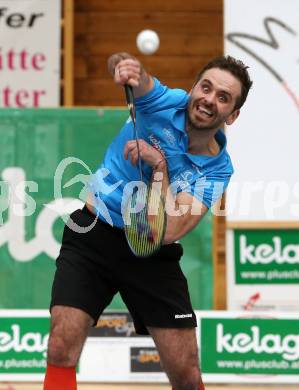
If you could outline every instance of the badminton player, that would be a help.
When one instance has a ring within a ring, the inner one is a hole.
[[[136,58],[126,53],[116,53],[108,59],[108,69],[118,86],[127,84],[133,87],[140,140],[140,153],[145,181],[150,181],[157,172],[162,178],[163,189],[167,189],[167,225],[163,243],[160,250],[149,258],[141,259],[133,255],[127,243],[123,229],[122,206],[123,191],[129,183],[139,179],[136,164],[138,156],[132,121],[128,120],[108,148],[100,169],[94,176],[89,200],[85,207],[72,213],[70,217],[78,225],[85,227],[90,225],[97,215],[97,222],[93,229],[84,234],[73,231],[69,226],[65,227],[60,254],[56,263],[57,267],[52,288],[51,313],[51,329],[48,347],[48,363],[43,390],[76,390],[76,367],[90,327],[94,326],[116,293],[120,293],[132,316],[137,333],[151,335],[159,352],[162,365],[174,390],[204,390],[199,367],[195,328],[196,320],[190,301],[187,282],[178,263],[184,251],[177,241],[197,225],[214,202],[220,197],[227,186],[234,169],[226,148],[226,138],[222,129],[224,124],[231,125],[238,117],[252,83],[245,64],[231,57],[221,57],[211,60],[199,73],[189,93],[179,89],[170,89],[148,73]],[[104,168],[105,175],[100,175]]]

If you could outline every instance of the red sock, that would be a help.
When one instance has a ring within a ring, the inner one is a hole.
[[[203,385],[202,381],[199,387],[199,390],[205,390],[204,383]],[[175,390],[173,387],[172,390]]]
[[[54,366],[48,363],[45,377],[43,390],[77,390],[76,371],[75,367],[66,368]]]

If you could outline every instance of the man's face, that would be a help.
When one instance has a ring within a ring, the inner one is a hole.
[[[188,105],[188,116],[189,124],[195,129],[217,129],[225,122],[228,124],[232,124],[239,114],[239,110],[234,110],[235,105],[238,98],[241,94],[241,82],[228,71],[217,68],[213,68],[206,71],[190,92],[190,99]]]

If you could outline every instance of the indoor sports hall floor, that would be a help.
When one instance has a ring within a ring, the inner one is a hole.
[[[171,390],[170,386],[165,385],[149,384],[78,384],[78,390]],[[286,385],[282,384],[276,385],[254,385],[206,385],[206,390],[299,390],[299,385]],[[0,382],[0,390],[42,390],[42,385],[40,384],[27,383],[25,384],[6,383]]]

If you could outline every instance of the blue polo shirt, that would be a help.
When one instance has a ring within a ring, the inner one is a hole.
[[[189,96],[183,89],[171,89],[161,83],[154,77],[154,88],[145,95],[136,99],[136,117],[139,136],[150,144],[162,150],[166,156],[169,178],[173,193],[184,192],[190,193],[209,208],[222,194],[227,186],[233,171],[232,163],[226,149],[226,137],[220,128],[215,136],[221,150],[217,156],[196,155],[188,153],[188,136],[186,132],[186,112]],[[118,135],[112,142],[108,148],[103,161],[90,183],[91,189],[96,195],[96,206],[101,219],[118,227],[123,227],[124,224],[121,211],[123,206],[122,201],[124,192],[132,182],[139,181],[139,173],[137,167],[132,165],[129,160],[124,160],[124,148],[127,141],[135,138],[133,124],[129,117]],[[152,168],[142,161],[143,180],[146,184],[151,180]]]

